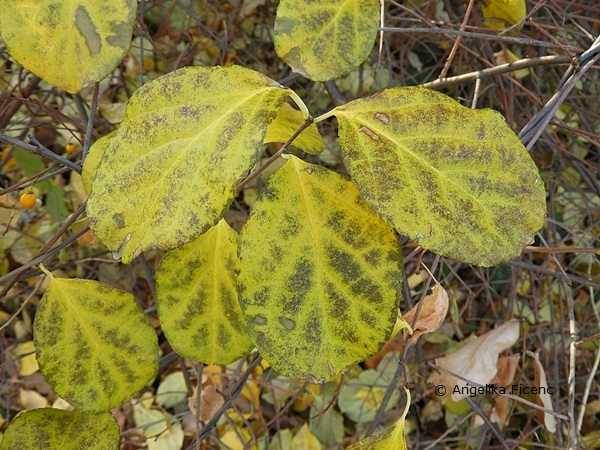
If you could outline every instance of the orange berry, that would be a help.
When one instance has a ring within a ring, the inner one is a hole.
[[[76,148],[75,144],[71,143],[67,143],[65,147],[66,151],[69,153],[73,153],[76,149]]]
[[[25,208],[29,209],[33,208],[36,204],[36,198],[34,194],[30,193],[26,193],[21,196],[20,200],[20,204]]]

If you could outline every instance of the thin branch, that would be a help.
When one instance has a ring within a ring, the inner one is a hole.
[[[80,174],[81,172],[81,166],[53,152],[44,146],[30,133],[29,138],[37,145],[32,145],[17,139],[1,134],[0,135],[0,141],[13,145],[34,154],[36,154],[57,163],[67,167]]]
[[[450,36],[460,36],[464,38],[469,38],[498,41],[510,43],[534,46],[546,48],[553,48],[570,51],[577,53],[581,53],[584,49],[566,44],[558,44],[526,38],[511,37],[494,34],[479,33],[446,29],[435,26],[428,28],[408,28],[386,27],[382,27],[381,31],[392,33],[426,33],[442,34]]]
[[[314,119],[310,117],[304,121],[304,122],[273,156],[270,157],[261,167],[257,169],[253,172],[247,177],[238,184],[237,188],[237,192],[241,192],[245,186],[249,184],[253,180],[258,177],[261,173],[284,153],[286,152],[290,144],[307,128],[313,123]]]
[[[91,139],[98,101],[99,83],[95,83],[94,88],[91,106],[86,131],[82,155],[82,165],[85,160],[89,151],[89,147],[91,146]],[[140,71],[143,73],[143,70]]]
[[[567,55],[553,55],[531,58],[527,58],[514,62],[500,65],[478,71],[466,73],[461,75],[436,80],[420,85],[423,87],[434,89],[440,89],[448,86],[479,79],[503,74],[526,68],[548,65],[567,64],[572,62],[572,58]]]

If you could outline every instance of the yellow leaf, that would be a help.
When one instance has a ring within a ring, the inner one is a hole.
[[[104,79],[117,65],[122,59],[130,43],[137,5],[136,0],[90,1],[77,0],[71,1],[33,0],[4,0],[2,4],[2,14],[0,14],[0,29],[9,53],[17,62],[49,83],[73,94],[78,93],[84,87]]]
[[[146,437],[146,443],[149,450],[180,450],[183,444],[184,439],[184,435],[181,423],[173,418],[170,414],[158,409],[149,409],[145,407],[143,403],[135,403],[133,409],[133,417],[136,426],[140,428],[140,432]]]
[[[249,220],[242,230],[240,241],[241,266],[238,279],[242,309],[251,336],[259,350],[272,367],[287,377],[319,382],[329,379],[344,368],[377,352],[389,336],[395,321],[401,281],[401,254],[394,232],[365,203],[352,183],[347,179],[322,167],[308,164],[291,155],[286,164],[271,176],[254,207]]]
[[[59,279],[50,274],[50,284],[38,307],[34,323],[34,341],[41,373],[56,393],[77,408],[85,412],[100,412],[109,410],[127,400],[153,379],[158,368],[158,345],[156,333],[133,296],[96,281],[72,279]]]
[[[20,389],[19,393],[19,397],[20,403],[24,411],[48,407],[49,403],[46,398],[36,391],[32,390]]]
[[[348,450],[406,450],[405,431],[405,420],[410,406],[411,400],[410,390],[404,388],[407,397],[405,409],[400,419],[395,424],[395,425],[389,428],[382,433],[371,437],[366,438],[349,447]]]
[[[191,241],[206,231],[221,219],[236,194],[236,184],[254,165],[261,150],[267,126],[275,116],[284,99],[291,91],[255,71],[237,66],[225,67],[185,67],[154,80],[137,90],[131,98],[122,125],[107,139],[97,141],[104,156],[96,155],[84,180],[93,179],[87,210],[91,228],[99,239],[127,263],[142,251],[154,248],[169,250]],[[98,165],[97,174],[93,177],[94,165]]]
[[[237,254],[238,234],[222,219],[217,225],[195,240],[168,253],[162,260],[156,273],[157,292],[156,299],[162,329],[173,348],[177,353],[187,358],[210,364],[228,364],[249,353],[253,345],[248,335],[239,304],[235,271],[239,263]]]
[[[345,75],[362,63],[368,56],[373,48],[379,24],[380,6],[378,0],[281,0],[276,14],[274,42],[276,53],[295,71],[314,81],[325,81]]]
[[[409,324],[413,323],[415,316],[418,310],[417,322],[414,324],[412,336],[409,339],[407,345],[411,345],[415,343],[421,335],[435,331],[442,325],[447,313],[449,304],[448,295],[445,289],[437,283],[432,289],[432,294],[426,296],[421,302],[413,307],[409,312],[404,315],[404,320]],[[423,304],[419,307],[420,303]]]
[[[34,352],[24,357],[19,360],[19,376],[27,376],[31,375],[39,370],[39,366],[35,357],[35,349],[33,341],[28,341],[18,345],[15,351],[15,355],[19,356],[25,354],[32,352]]]
[[[313,434],[311,432],[309,428],[308,423],[304,423],[304,424],[292,439],[290,448],[293,450],[321,450],[321,445],[317,437]]]
[[[492,110],[473,110],[438,92],[418,87],[400,87],[385,90],[373,96],[352,101],[322,116],[318,120],[334,115],[338,118],[340,139],[346,167],[365,200],[400,233],[418,241],[420,245],[436,253],[467,263],[488,266],[508,260],[518,255],[544,223],[546,208],[544,185],[533,160],[499,113]]]
[[[484,21],[484,24],[490,28],[501,29],[507,28],[505,26],[506,21],[509,25],[514,25],[520,22],[526,18],[527,13],[525,0],[485,0],[482,9],[484,18],[489,19]]]
[[[284,143],[290,138],[305,121],[302,111],[297,110],[287,103],[283,103],[277,114],[276,118],[268,127],[264,142],[269,143],[275,142]],[[317,154],[323,151],[324,144],[320,134],[315,124],[312,124],[306,129],[293,141],[292,145],[310,154]]]
[[[494,56],[497,64],[500,65],[514,63],[521,59],[515,54],[511,51],[507,49],[502,50],[494,53]],[[515,78],[520,80],[526,77],[531,75],[531,69],[526,68],[524,69],[520,69],[509,73]]]
[[[19,414],[11,423],[4,434],[0,444],[0,450],[77,450],[81,449],[92,450],[119,450],[120,434],[119,425],[110,413],[88,414],[78,411],[66,411],[48,408],[42,408]]]

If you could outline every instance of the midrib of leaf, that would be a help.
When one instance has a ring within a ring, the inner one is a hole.
[[[473,199],[489,216],[494,216],[485,205],[480,202],[480,200],[462,186],[453,182],[450,178],[446,177],[444,173],[439,171],[436,167],[432,165],[418,154],[414,152],[407,147],[403,145],[391,135],[385,132],[382,128],[371,122],[363,120],[358,117],[350,115],[350,121],[358,122],[389,141],[393,143],[402,151],[411,156],[425,167],[429,167],[432,171],[436,173],[439,178],[456,187],[460,191],[464,192],[469,197]]]
[[[315,37],[312,42],[310,48],[309,53],[313,54],[314,47],[315,47],[317,42],[321,39],[326,30],[332,27],[336,28],[336,35],[337,33],[337,27],[335,26],[337,19],[341,12],[345,10],[346,4],[354,0],[346,0],[337,10],[334,15],[333,19],[323,26],[319,32]]]
[[[94,344],[96,347],[96,353],[99,347],[98,343],[92,333],[85,320],[83,320],[80,314],[76,305],[71,301],[70,296],[66,290],[62,287],[62,283],[56,279],[51,280],[56,283],[61,291],[63,292],[63,296],[66,300],[67,308],[71,310],[77,321],[80,325],[85,331],[89,338]]]
[[[247,102],[252,98],[259,95],[264,92],[275,88],[269,86],[252,92],[247,96],[235,104],[223,113],[218,116],[194,137],[191,140],[186,147],[181,150],[180,154],[169,168],[168,172],[170,173],[172,169],[178,165],[180,159],[189,152],[190,147],[197,142],[204,133],[209,130],[211,131],[211,135],[214,134],[214,129],[218,123],[224,120],[242,105]],[[166,174],[161,177],[161,182],[166,178]]]

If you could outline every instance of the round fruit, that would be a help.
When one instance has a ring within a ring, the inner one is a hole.
[[[66,151],[69,153],[73,153],[76,149],[76,148],[75,144],[71,143],[67,143],[65,147]]]
[[[33,208],[36,204],[36,198],[34,194],[30,193],[26,193],[22,195],[20,199],[20,203],[23,207],[28,209]]]

